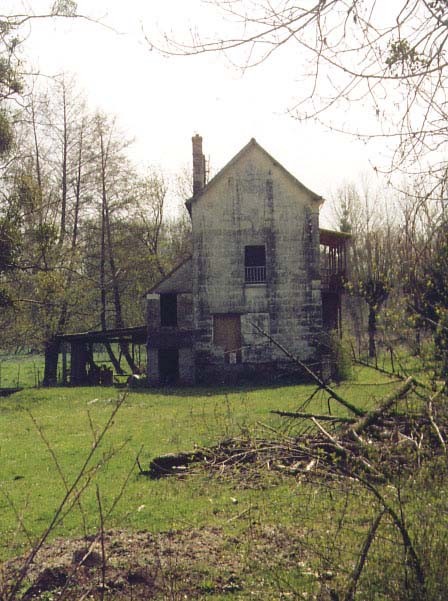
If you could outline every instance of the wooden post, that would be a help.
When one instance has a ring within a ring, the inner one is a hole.
[[[67,385],[67,350],[66,343],[62,341],[62,383],[64,386]]]
[[[88,357],[88,353],[85,345],[81,342],[71,342],[71,356],[70,383],[73,385],[81,385],[87,383],[87,371],[86,369]]]

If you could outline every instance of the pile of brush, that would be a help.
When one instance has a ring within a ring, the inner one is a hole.
[[[300,436],[277,436],[273,439],[245,437],[227,439],[212,447],[195,449],[194,451],[160,456],[153,459],[146,474],[153,478],[184,473],[193,465],[203,464],[209,469],[224,471],[235,467],[247,469],[264,467],[295,475],[323,469],[337,473],[362,475],[378,481],[385,480],[398,470],[412,469],[426,459],[447,452],[445,440],[448,434],[448,411],[442,389],[433,395],[412,377],[408,377],[389,395],[380,401],[376,409],[365,413],[349,403],[326,385],[324,389],[353,415],[344,417],[299,412],[295,413],[278,411],[273,412],[287,419],[305,420],[313,427],[306,429],[307,433]]]

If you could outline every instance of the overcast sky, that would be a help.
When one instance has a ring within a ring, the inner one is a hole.
[[[132,157],[144,164],[155,164],[171,174],[190,164],[191,136],[199,132],[204,138],[204,152],[210,159],[212,171],[218,170],[253,137],[300,180],[316,192],[328,197],[343,181],[356,179],[361,172],[372,171],[372,165],[379,161],[378,149],[328,131],[313,123],[301,124],[286,113],[298,92],[298,59],[294,47],[285,50],[270,62],[242,73],[221,56],[209,54],[205,56],[167,58],[149,47],[144,38],[144,32],[153,39],[160,40],[164,33],[182,40],[192,28],[218,35],[227,26],[219,12],[195,0],[78,0],[79,11],[101,21],[113,29],[80,20],[33,21],[24,50],[34,67],[49,75],[64,71],[75,74],[92,107],[117,115],[122,128],[135,142]],[[27,7],[37,12],[48,10],[50,0],[10,0],[12,8]],[[352,119],[359,118],[354,110]]]

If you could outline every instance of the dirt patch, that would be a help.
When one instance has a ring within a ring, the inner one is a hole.
[[[57,539],[49,545],[44,546],[27,572],[26,585],[16,599],[27,601],[42,599],[106,599],[116,601],[124,599],[142,600],[157,599],[199,599],[215,594],[243,592],[248,577],[254,587],[254,570],[261,566],[266,569],[280,563],[285,567],[296,565],[300,558],[300,546],[293,533],[279,528],[257,526],[256,531],[252,528],[250,542],[247,537],[227,537],[218,529],[209,528],[153,534],[145,532],[108,531],[104,537],[104,557],[100,541],[94,537],[71,539]],[[0,569],[0,598],[8,599],[7,589],[15,579],[23,564],[25,558],[17,558],[4,564]]]

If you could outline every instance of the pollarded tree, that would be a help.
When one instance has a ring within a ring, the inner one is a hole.
[[[396,245],[397,235],[396,229],[382,209],[379,200],[380,191],[374,191],[368,182],[364,181],[361,191],[355,184],[347,185],[338,191],[336,200],[338,209],[341,230],[349,231],[352,235],[350,279],[346,286],[366,302],[368,310],[368,353],[371,358],[376,357],[376,338],[379,312],[387,300],[394,284],[395,270],[394,254],[393,250]]]
[[[441,369],[444,379],[448,380],[448,224],[445,222],[438,228],[433,255],[430,262],[426,265],[424,276],[421,281],[421,304],[419,310],[420,314],[425,320],[433,332],[437,358],[441,361]]]

